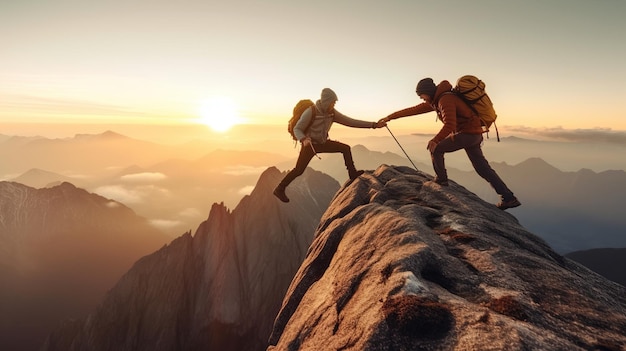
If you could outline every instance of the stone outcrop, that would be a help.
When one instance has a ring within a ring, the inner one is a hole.
[[[206,221],[201,224],[193,236],[189,233],[178,238],[165,247],[137,262],[106,296],[98,308],[83,321],[69,321],[49,337],[42,350],[148,350],[152,351],[163,350],[265,350],[267,339],[289,283],[305,256],[321,216],[339,187],[338,182],[326,175],[309,169],[286,190],[292,202],[284,204],[272,195],[272,190],[284,175],[272,166],[261,175],[254,190],[231,211],[222,204],[214,204]]]
[[[392,167],[383,165],[373,172],[369,172],[339,191],[323,216],[305,260],[296,274],[288,290],[270,336],[268,351],[323,350],[626,350],[626,289],[559,255],[541,239],[521,226],[514,216],[487,203],[454,182],[448,187],[442,187],[431,181],[432,177],[406,167]]]

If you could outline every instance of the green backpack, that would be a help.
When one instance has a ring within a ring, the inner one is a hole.
[[[500,141],[499,134],[495,123],[497,116],[491,100],[485,90],[485,83],[476,77],[471,75],[465,75],[458,79],[456,84],[452,91],[463,100],[467,103],[470,108],[479,116],[485,132],[489,132],[489,129],[493,123],[496,130],[497,140]]]
[[[300,119],[302,114],[308,109],[314,105],[313,101],[309,99],[303,99],[296,104],[293,109],[293,114],[288,123],[288,131],[294,141],[298,141],[294,133],[294,128]],[[312,118],[310,123],[305,130],[306,132],[311,125],[315,118]]]

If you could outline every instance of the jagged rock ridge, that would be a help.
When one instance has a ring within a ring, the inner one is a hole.
[[[292,201],[285,205],[272,195],[273,188],[283,175],[273,166],[261,175],[253,192],[242,200],[232,212],[221,204],[214,204],[207,220],[201,224],[194,235],[187,233],[160,250],[139,260],[107,295],[98,308],[85,321],[70,321],[48,338],[42,350],[169,350],[265,350],[274,319],[290,281],[303,260],[321,216],[339,187],[338,182],[326,175],[309,169],[286,190]]]
[[[525,230],[513,216],[484,201],[453,182],[450,187],[442,187],[431,181],[431,177],[406,167],[391,167],[383,165],[372,173],[367,173],[338,193],[323,216],[308,254],[290,286],[274,325],[268,350],[621,350],[626,347],[626,289],[557,254],[541,239]]]

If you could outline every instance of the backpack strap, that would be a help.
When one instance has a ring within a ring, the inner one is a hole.
[[[315,120],[317,114],[316,112],[317,110],[315,104],[309,107],[310,110],[311,108],[311,119],[310,121],[304,130],[305,135],[306,134],[312,125]]]
[[[480,119],[478,116],[478,113],[474,107],[461,95],[457,93],[453,90],[449,91],[448,91],[441,93],[434,104],[436,106],[437,106],[440,100],[444,95],[448,95],[452,94],[452,95],[456,96],[468,106],[474,113],[476,117]],[[470,117],[461,117],[464,118],[472,118],[472,116],[468,116]]]
[[[496,131],[496,133],[497,141],[500,142],[499,132],[496,124],[496,121],[495,121],[492,123]],[[489,138],[489,133],[488,135],[489,130],[486,131],[487,134],[487,138]]]
[[[433,103],[436,107],[437,106],[441,98],[445,95],[453,94],[456,95],[453,91],[446,91],[442,93],[441,93]]]

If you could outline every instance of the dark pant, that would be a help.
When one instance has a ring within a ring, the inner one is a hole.
[[[491,167],[482,152],[481,145],[483,138],[481,134],[472,134],[460,133],[447,137],[438,144],[431,155],[434,170],[438,179],[443,180],[447,180],[447,172],[445,167],[444,154],[462,149],[465,150],[477,174],[487,181],[502,198],[506,201],[510,200],[514,197],[513,193]]]
[[[314,155],[314,147],[316,153],[342,153],[346,167],[350,175],[356,172],[356,171],[352,157],[350,146],[333,140],[328,140],[322,144],[312,144],[313,148],[301,146],[300,152],[296,164],[295,168],[290,171],[283,179],[278,186],[284,188],[288,186],[292,181],[303,173]]]

